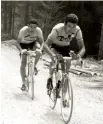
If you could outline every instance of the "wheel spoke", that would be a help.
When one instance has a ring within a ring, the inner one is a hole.
[[[61,106],[61,111],[62,117],[64,121],[64,122],[68,123],[70,120],[72,115],[73,105],[73,92],[71,83],[69,78],[67,77],[63,79],[62,90]],[[68,89],[66,91],[65,87],[66,88]],[[66,83],[66,87],[65,86]],[[67,92],[64,92],[65,91]]]

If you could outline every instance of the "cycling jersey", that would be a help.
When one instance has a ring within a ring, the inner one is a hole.
[[[53,28],[51,32],[48,37],[49,39],[53,38],[54,39],[55,38],[59,41],[64,42],[62,41],[67,41],[68,43],[69,46],[71,39],[70,41],[71,37],[71,34],[73,36],[78,40],[83,39],[81,30],[79,26],[77,25],[74,27],[70,29],[69,33],[66,33],[64,29],[64,23],[60,23],[55,26]]]
[[[21,39],[21,43],[28,44],[33,42],[36,41],[37,37],[41,37],[43,40],[43,36],[42,31],[39,27],[37,27],[32,31],[30,31],[28,26],[25,26],[20,30],[18,38],[19,36],[22,40]]]

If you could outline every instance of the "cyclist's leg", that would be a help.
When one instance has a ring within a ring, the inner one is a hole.
[[[22,58],[20,69],[21,76],[23,84],[25,85],[25,78],[26,74],[25,70],[27,58],[27,55],[24,55],[23,53]]]
[[[50,62],[49,71],[49,76],[47,80],[47,89],[49,89],[50,83],[52,87],[53,85],[52,84],[53,72],[53,67],[52,69],[53,65],[53,61]],[[50,49],[56,54],[57,52],[54,48]]]
[[[53,67],[52,69],[53,63],[54,62],[50,63],[49,73],[49,77],[47,81],[47,85],[49,88],[49,84],[52,83],[53,71]],[[62,47],[57,46],[59,45],[52,44],[52,49],[51,49],[55,54],[60,53],[61,53],[62,49]],[[58,88],[58,85],[59,81],[56,85]],[[59,93],[57,93],[58,98],[59,97]]]
[[[65,56],[69,57],[70,47],[71,46],[68,46],[63,48],[61,53],[63,57]],[[67,92],[67,84],[68,82],[66,80],[63,86],[65,87],[63,87],[63,91],[64,95],[63,93],[64,97],[63,97],[65,101],[65,97]],[[69,75],[69,70],[70,66],[69,59],[66,64],[66,71]],[[64,61],[61,61],[61,64],[62,72],[66,72],[65,71]]]
[[[26,73],[25,68],[26,66],[27,56],[23,54],[22,56],[20,53],[20,57],[23,59],[21,59],[20,72],[22,80],[22,85],[21,89],[24,90],[26,89],[25,84],[25,79]],[[27,49],[27,44],[20,43],[21,48],[23,49]]]
[[[53,79],[52,78],[53,74],[53,67],[52,69],[53,65],[53,61],[50,62],[49,71],[49,78]],[[52,52],[56,54],[57,52],[54,48],[50,49],[52,50]]]
[[[54,53],[55,54],[59,53],[61,48],[55,44],[52,44],[52,48],[51,49]],[[53,72],[52,65],[53,67],[53,62],[50,63],[49,74],[49,78],[52,78]]]
[[[49,89],[50,83],[52,86],[52,80],[53,74],[53,70],[52,65],[53,67],[53,60],[50,64],[49,69],[49,76],[47,80],[47,89]]]
[[[40,45],[39,43],[36,43],[33,48],[33,50],[37,50],[36,51],[35,63],[35,67],[36,66],[41,56]]]
[[[40,44],[36,42],[33,46],[32,50],[36,51],[35,61],[34,65],[35,75],[37,75],[38,71],[36,66],[39,61],[40,58],[42,53],[41,54],[40,48]]]

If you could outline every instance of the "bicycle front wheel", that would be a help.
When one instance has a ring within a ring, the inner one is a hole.
[[[32,94],[32,101],[34,98],[34,79],[32,74],[32,83],[30,84],[32,84],[31,88]]]
[[[69,123],[72,115],[73,107],[73,91],[71,82],[69,77],[67,76],[66,76],[64,77],[63,78],[62,86],[61,91],[61,95],[62,93],[61,98],[61,112],[63,120],[66,124]]]
[[[28,69],[29,70],[28,73],[29,71],[28,76],[28,82],[27,80],[28,84],[28,89],[30,89],[32,100],[34,99],[34,79],[33,75],[34,71],[34,68],[32,64],[29,64]],[[32,88],[29,88],[30,87]]]
[[[26,85],[26,90],[28,93],[29,89],[30,79],[29,66],[28,64],[26,67],[26,79],[25,77]]]
[[[34,98],[34,63],[32,63],[30,67],[30,71],[31,83],[31,89],[32,101]]]

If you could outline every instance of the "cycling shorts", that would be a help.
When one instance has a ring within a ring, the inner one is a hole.
[[[28,44],[22,43],[20,43],[21,48],[24,49],[28,49],[32,50],[36,43],[34,42]]]
[[[51,48],[52,48],[57,52],[63,56],[69,56],[67,57],[71,56],[69,54],[70,50],[70,46],[69,45],[67,46],[62,47],[55,44],[52,44]]]

